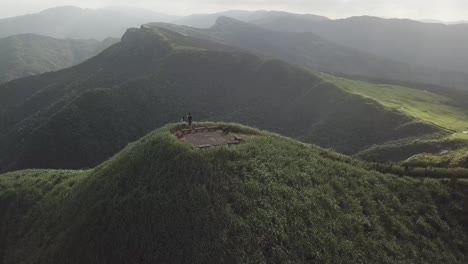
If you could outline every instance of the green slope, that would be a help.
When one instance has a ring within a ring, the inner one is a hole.
[[[0,39],[0,83],[26,76],[34,75],[46,72],[59,70],[65,68],[78,64],[94,56],[119,40],[110,38],[103,41],[90,40],[56,39],[38,35],[28,34],[12,36]]]
[[[407,164],[416,165],[420,167],[429,167],[433,166],[438,167],[468,167],[468,146],[464,145],[466,146],[451,151],[445,150],[435,154],[431,153],[421,153],[416,155],[409,158],[404,162]]]
[[[415,118],[438,126],[453,132],[455,137],[459,137],[468,138],[468,136],[464,136],[463,131],[468,131],[468,111],[459,108],[453,99],[424,90],[394,85],[378,84],[342,78],[322,73],[320,76],[326,80],[336,85],[341,88],[351,92],[374,100],[387,107],[404,113]]]
[[[323,73],[318,73],[320,77],[344,90],[375,101],[387,108],[404,114],[422,122],[429,123],[442,129],[445,133],[428,137],[389,143],[381,146],[375,146],[358,154],[360,157],[371,160],[390,161],[402,161],[407,159],[407,164],[426,167],[430,166],[449,167],[467,166],[468,154],[468,117],[468,111],[465,105],[452,96],[462,97],[466,94],[461,92],[440,94],[418,88],[418,89],[403,86],[373,83],[342,78]]]
[[[307,70],[296,67],[280,61],[263,60],[251,54],[234,50],[223,45],[200,39],[185,36],[160,28],[149,28],[145,26],[139,29],[131,29],[123,36],[122,41],[82,64],[65,70],[13,81],[0,86],[0,171],[30,168],[74,168],[93,167],[118,152],[129,142],[137,139],[157,127],[180,119],[181,115],[192,112],[197,120],[232,121],[266,129],[345,153],[355,153],[390,141],[424,136],[441,130],[430,124],[420,122],[396,111],[390,111],[377,103],[339,88]]]
[[[116,156],[92,170],[79,171],[29,170],[0,175],[0,263],[267,263],[464,263],[466,259],[468,238],[463,225],[463,195],[438,181],[403,178],[370,172],[359,167],[359,162],[277,135],[240,126],[223,124],[238,132],[253,135],[246,143],[233,147],[221,147],[202,151],[194,149],[173,135],[175,126],[166,126],[131,144]]]

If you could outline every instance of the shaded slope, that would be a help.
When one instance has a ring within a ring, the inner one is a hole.
[[[280,59],[295,64],[326,72],[351,76],[358,76],[383,80],[429,83],[451,87],[468,88],[468,76],[462,72],[443,70],[421,64],[417,65],[409,62],[402,62],[374,54],[361,49],[347,46],[340,42],[335,43],[315,33],[301,32],[283,32],[268,30],[255,25],[243,22],[227,17],[220,17],[214,26],[208,29],[200,29],[161,23],[154,24],[171,30],[197,37],[208,39],[244,49],[265,57]]]
[[[423,23],[406,19],[386,19],[366,16],[360,17],[353,17],[345,19],[314,21],[306,20],[299,17],[289,17],[285,16],[264,22],[260,21],[257,25],[276,31],[287,32],[311,32],[335,43],[385,58],[416,66],[420,70],[422,65],[426,67],[425,72],[417,71],[413,72],[418,74],[419,82],[430,83],[445,86],[467,89],[468,83],[466,76],[468,69],[468,52],[467,48],[468,38],[468,25],[449,25]],[[433,76],[428,72],[432,69],[439,69],[439,73],[432,70]]]
[[[96,165],[124,147],[127,142],[134,140],[155,128],[173,120],[179,120],[181,115],[191,111],[198,120],[223,120],[240,122],[275,131],[347,153],[353,153],[391,140],[428,134],[440,129],[424,123],[414,123],[413,119],[394,111],[390,111],[357,95],[353,95],[326,82],[310,72],[279,61],[264,61],[253,55],[233,50],[226,46],[205,40],[185,36],[160,28],[130,29],[119,43],[106,50],[91,60],[69,69],[14,81],[0,86],[0,165],[2,170],[26,168],[77,168]],[[415,129],[404,131],[399,128],[406,124],[415,124]]]
[[[0,39],[0,82],[3,82],[18,78],[66,68],[80,63],[96,55],[119,40],[110,38],[103,41],[87,40],[74,40],[70,39],[62,40],[31,34],[17,35]]]
[[[243,127],[229,125],[234,131],[257,135],[248,142],[235,147],[214,148],[207,151],[199,151],[176,139],[173,126],[165,127],[132,144],[115,157],[92,170],[84,171],[23,171],[0,175],[0,256],[4,263],[162,263],[286,263],[318,262],[323,263],[428,263],[464,263],[468,251],[466,231],[462,225],[463,196],[439,182],[432,180],[417,180],[380,174],[359,168],[359,162],[341,158],[335,154],[279,136]]]

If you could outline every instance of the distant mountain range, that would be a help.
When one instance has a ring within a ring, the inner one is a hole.
[[[103,50],[119,40],[110,38],[103,41],[91,40],[58,39],[32,34],[24,34],[7,37],[0,39],[0,83],[18,78],[66,68],[80,63],[96,55]]]
[[[186,35],[202,38],[247,50],[268,58],[281,59],[291,63],[326,72],[351,76],[390,81],[420,83],[429,83],[449,87],[468,88],[468,74],[454,71],[437,69],[438,68],[407,63],[375,54],[343,44],[337,44],[314,33],[304,32],[284,32],[271,30],[252,24],[226,17],[219,17],[215,25],[208,29],[201,29],[164,23],[155,24]]]
[[[194,15],[173,21],[174,23],[193,27],[208,28],[214,25],[217,18],[225,16],[253,24],[271,30],[281,32],[312,33],[334,44],[349,48],[371,55],[390,61],[403,63],[407,65],[399,67],[400,71],[406,72],[409,77],[397,74],[396,79],[403,77],[402,79],[460,88],[468,89],[467,77],[468,73],[468,25],[461,23],[450,25],[427,23],[406,19],[388,19],[365,16],[334,20],[319,16],[301,15],[282,12],[269,12],[265,11],[249,12],[235,11],[204,15]],[[391,71],[386,75],[392,75]],[[370,73],[364,76],[374,75]]]
[[[271,30],[286,32],[311,32],[335,43],[379,56],[413,65],[422,65],[427,67],[464,73],[468,73],[468,25],[454,25],[450,26],[439,24],[430,24],[404,19],[385,19],[373,17],[354,17],[346,19],[313,21],[303,19],[298,17],[286,16],[265,22],[255,24]]]
[[[154,12],[146,9],[130,8],[120,8],[114,7],[99,9],[86,9],[70,6],[65,6],[48,9],[38,13],[2,19],[0,19],[0,37],[3,37],[20,34],[30,33],[58,38],[92,39],[104,39],[108,37],[119,37],[124,33],[127,28],[136,27],[149,22],[168,22],[202,28],[208,28],[215,24],[216,20],[222,16],[234,18],[242,21],[249,22],[255,21],[259,23],[265,23],[284,16],[298,17],[307,21],[314,21],[329,20],[326,17],[308,14],[304,15],[295,14],[279,11],[251,11],[235,10],[222,12],[211,14],[197,14],[186,16],[172,16]]]
[[[277,11],[246,11],[238,10],[209,14],[197,14],[184,17],[170,16],[142,9],[122,8],[112,8],[92,10],[73,7],[57,7],[35,14],[4,19],[0,19],[0,37],[25,33],[31,33],[59,38],[86,39],[90,38],[103,40],[108,37],[120,37],[128,27],[137,27],[148,22],[169,22],[174,24],[200,28],[211,28],[220,17],[228,17],[274,31],[280,32],[273,39],[281,39],[275,43],[265,43],[273,38],[262,40],[258,37],[267,35],[258,28],[250,27],[251,33],[256,30],[260,36],[248,36],[257,39],[257,48],[246,44],[250,39],[229,39],[228,35],[234,33],[224,32],[220,39],[230,45],[238,46],[270,55],[301,65],[330,72],[382,80],[419,82],[464,89],[468,89],[468,25],[448,25],[424,23],[405,19],[386,19],[374,17],[353,17],[346,19],[333,20],[322,16],[295,14]],[[271,47],[284,45],[281,52]],[[213,40],[213,34],[202,33],[207,35]],[[238,23],[239,27],[247,28],[246,24],[242,26]],[[220,27],[219,23],[212,30]],[[286,32],[302,34],[286,34]],[[241,34],[237,37],[245,37]]]
[[[468,24],[468,21],[460,20],[462,21],[445,21],[434,19],[423,19],[421,20],[417,20],[424,23],[435,23],[449,25],[455,25],[464,24]]]
[[[19,34],[30,33],[58,38],[89,39],[93,39],[102,40],[109,37],[120,38],[129,27],[139,27],[141,24],[153,21],[171,21],[176,17],[156,13],[145,9],[125,8],[85,9],[69,6],[48,9],[39,13],[14,17],[10,18],[0,19],[0,38]]]
[[[254,11],[232,10],[233,11],[228,11],[210,14],[196,14],[183,17],[173,20],[172,23],[181,25],[185,25],[193,27],[202,28],[208,28],[212,26],[216,23],[217,19],[221,17],[228,17],[236,19],[245,22],[266,23],[270,22],[282,17],[293,17],[303,19],[306,21],[317,21],[330,20],[326,17],[309,14],[296,14],[280,11],[263,11],[265,10]]]

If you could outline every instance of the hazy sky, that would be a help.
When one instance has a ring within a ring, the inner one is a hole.
[[[146,8],[163,13],[182,15],[194,13],[204,13],[235,9],[256,10],[260,9],[269,10],[281,10],[300,13],[309,13],[327,16],[333,18],[347,17],[357,15],[372,15],[376,16],[421,19],[432,18],[447,21],[468,20],[468,0],[237,0],[123,0],[0,0],[0,18],[8,17],[37,12],[51,7],[69,5],[92,8],[97,8],[111,6],[129,6]]]

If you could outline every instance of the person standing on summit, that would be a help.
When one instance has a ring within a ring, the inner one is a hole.
[[[192,126],[192,122],[193,118],[191,114],[192,113],[188,113],[187,118],[187,120],[190,128]]]

